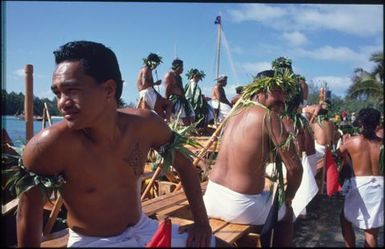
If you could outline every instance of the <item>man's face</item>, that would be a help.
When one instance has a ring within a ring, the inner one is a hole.
[[[267,93],[266,106],[279,113],[283,111],[285,106],[285,94],[281,88],[273,88],[270,90],[271,91]]]
[[[69,126],[75,129],[80,129],[85,128],[89,125],[93,124],[104,110],[107,97],[105,83],[98,84],[94,78],[84,73],[81,65],[79,61],[73,62],[63,62],[57,65],[53,75],[51,88],[56,97],[58,109],[63,115]],[[114,99],[110,100],[107,101],[114,101]]]
[[[175,72],[180,75],[181,73],[182,75],[184,68],[182,64],[181,66],[180,66],[177,68],[176,68]]]
[[[218,82],[221,86],[225,87],[227,84],[227,78],[226,78],[224,79],[223,79]]]

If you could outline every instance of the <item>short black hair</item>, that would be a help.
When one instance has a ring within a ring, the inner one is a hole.
[[[274,77],[275,73],[275,71],[273,70],[265,70],[260,72],[256,75],[256,78],[273,77]]]
[[[151,53],[147,56],[147,60],[149,61],[153,61],[157,63],[160,63],[161,61],[160,57],[156,54],[155,53]]]
[[[373,108],[364,108],[359,111],[359,112],[357,117],[354,123],[354,126],[362,127],[363,128],[361,132],[361,133],[364,137],[368,139],[372,139],[377,137],[375,133],[376,133],[376,129],[380,122],[381,114],[379,111]]]
[[[243,86],[239,86],[235,88],[237,94],[241,94],[243,91]]]
[[[110,79],[114,80],[116,83],[116,90],[115,97],[118,104],[122,93],[123,82],[117,59],[115,53],[109,48],[100,43],[89,41],[73,41],[65,44],[53,52],[55,57],[55,63],[59,64],[65,61],[80,61],[83,68],[84,73],[94,78],[99,84]]]
[[[172,63],[172,68],[173,70],[177,69],[182,66],[183,66],[183,61],[180,59],[174,59]]]

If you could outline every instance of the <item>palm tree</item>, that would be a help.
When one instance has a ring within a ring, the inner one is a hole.
[[[379,108],[383,104],[384,98],[384,89],[383,91],[384,79],[383,77],[384,73],[384,56],[383,52],[377,52],[372,54],[369,60],[377,64],[372,72],[368,72],[361,68],[357,68],[354,72],[355,74],[352,79],[353,83],[348,90],[348,95],[351,99],[366,100],[370,99],[377,103]]]

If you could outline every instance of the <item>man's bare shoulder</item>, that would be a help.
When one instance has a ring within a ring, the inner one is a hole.
[[[278,118],[277,114],[260,106],[256,105],[254,106],[252,106],[244,107],[240,113],[240,117],[246,121],[243,122],[249,122],[253,123],[257,122],[258,123],[262,123],[263,119],[266,118],[266,114],[268,111],[270,118],[272,114],[275,118]],[[235,117],[239,115],[234,115]]]
[[[137,128],[140,129],[141,127],[152,126],[156,123],[164,123],[163,119],[162,119],[155,113],[154,112],[147,109],[135,108],[125,107],[127,108],[122,108],[118,109],[118,113],[119,111],[121,118],[125,121],[123,122],[134,124],[138,126]]]
[[[156,147],[165,143],[169,141],[171,134],[171,130],[165,121],[158,115],[155,112],[145,109],[127,108],[118,109],[121,115],[121,119],[124,124],[125,125],[130,127],[130,130],[134,131],[136,135],[141,137],[142,141],[149,141],[150,145]]]
[[[173,78],[173,74],[172,71],[168,71],[164,76],[164,83],[169,83],[170,80],[171,82]]]
[[[124,118],[133,119],[145,118],[151,115],[152,111],[145,109],[139,108],[123,107],[125,108],[120,108],[117,110]]]
[[[64,120],[48,128],[44,129],[37,134],[27,143],[23,152],[23,162],[26,168],[34,172],[39,173],[52,175],[61,171],[61,159],[65,158],[68,152],[68,148],[74,148],[76,139],[76,131],[71,130],[66,124]]]

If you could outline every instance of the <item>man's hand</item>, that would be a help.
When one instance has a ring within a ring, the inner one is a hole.
[[[213,236],[211,227],[207,223],[207,225],[200,224],[198,225],[194,223],[189,225],[179,227],[179,233],[183,233],[188,232],[188,237],[186,243],[186,247],[209,247],[214,245],[210,245],[211,239],[212,235]]]
[[[156,80],[158,81],[154,82],[154,85],[160,85],[162,81],[160,80]]]

